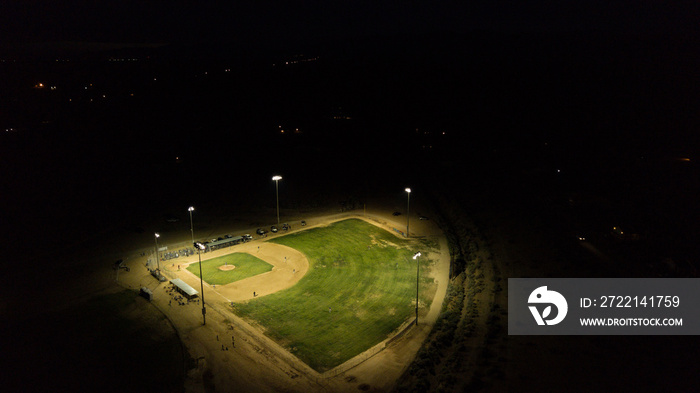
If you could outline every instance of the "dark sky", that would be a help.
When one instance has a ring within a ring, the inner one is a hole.
[[[1,0],[0,5],[0,39],[5,43],[60,41],[157,43],[224,41],[256,43],[293,43],[340,39],[349,37],[443,30],[464,31],[479,29],[502,31],[523,31],[599,30],[620,33],[668,33],[697,35],[700,15],[697,1],[678,2],[651,0],[600,0],[456,1],[433,0],[429,1],[240,1],[126,0],[115,1],[99,0],[58,1],[52,0]]]

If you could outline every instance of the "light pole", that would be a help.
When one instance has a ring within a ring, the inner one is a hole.
[[[201,262],[201,251],[205,249],[205,247],[202,243],[198,242],[194,243],[193,244],[198,251],[199,266],[200,274],[201,295],[200,295],[202,302],[202,307],[203,325],[206,325],[206,312],[204,296],[203,283],[202,269]]]
[[[410,213],[409,209],[410,205],[410,197],[411,189],[409,188],[405,188],[405,190],[407,193],[407,228],[406,235],[407,239],[409,237],[409,233]]]
[[[416,304],[415,311],[416,317],[415,322],[417,327],[418,323],[418,305],[419,285],[419,264],[418,257],[422,256],[420,254],[422,253],[418,252],[414,254],[413,259],[416,260],[417,266],[416,290]]]
[[[276,186],[276,190],[277,210],[277,222],[278,226],[280,224],[279,209],[279,204],[278,187],[278,183],[282,178],[281,176],[277,175],[276,175],[272,177],[272,180],[275,181]]]
[[[155,256],[157,263],[157,270],[160,271],[159,260],[158,240],[159,236],[160,237],[159,233],[155,233]]]
[[[191,205],[188,209],[189,214],[190,218],[191,228],[191,236],[192,242],[194,245],[194,238],[193,227],[192,212],[194,211],[194,207],[192,206]]]
[[[202,301],[202,305],[203,325],[206,325],[206,311],[204,297],[203,283],[203,279],[201,261],[201,250],[205,250],[205,246],[199,242],[194,243],[194,239],[193,224],[192,213],[194,210],[194,206],[189,206],[188,211],[190,216],[191,230],[191,234],[193,245],[197,250],[198,254],[199,265],[200,275],[200,286],[201,292],[200,296]]]

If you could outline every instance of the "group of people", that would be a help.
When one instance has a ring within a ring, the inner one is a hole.
[[[172,306],[172,301],[175,300],[179,305],[184,306],[189,304],[191,300],[187,298],[178,293],[175,286],[173,285],[166,289],[166,292],[170,294],[173,298],[174,299],[169,300],[169,306]],[[191,301],[196,304],[199,304],[199,299],[194,299],[196,300]]]
[[[222,344],[221,346],[221,350],[223,351],[227,351],[229,350],[228,346],[226,346]],[[233,335],[231,336],[232,342],[232,348],[235,348],[235,339]],[[219,341],[219,337],[220,336],[216,335],[216,340]],[[229,325],[230,329],[233,329],[233,327]]]

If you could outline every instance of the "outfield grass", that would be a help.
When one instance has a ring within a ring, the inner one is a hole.
[[[416,290],[416,263],[412,258],[415,251],[424,250],[425,245],[419,241],[398,238],[384,230],[358,219],[350,219],[335,223],[327,227],[315,228],[269,240],[297,249],[306,255],[310,263],[310,269],[297,285],[286,290],[233,306],[236,313],[257,321],[265,328],[265,332],[314,369],[321,372],[332,368],[368,349],[386,338],[414,314]],[[432,279],[422,279],[422,293],[432,283]],[[419,259],[424,273],[429,262],[427,258]],[[420,301],[422,306],[429,304],[433,294]]]
[[[273,270],[273,266],[262,260],[248,253],[233,253],[204,261],[202,261],[202,273],[204,281],[210,284],[224,285],[250,277]],[[192,263],[186,269],[199,277],[199,263]],[[219,267],[226,264],[236,266],[234,270],[225,271],[219,270]]]

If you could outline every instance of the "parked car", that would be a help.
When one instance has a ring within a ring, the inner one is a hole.
[[[392,213],[393,216],[397,216],[401,215],[401,213],[397,211],[396,211]]]
[[[301,221],[301,226],[306,226],[306,221],[304,220]]]
[[[275,226],[271,226],[271,232],[276,233],[278,232],[278,228]]]
[[[242,235],[244,243],[245,242],[253,240],[253,238],[250,234],[244,234],[246,235]]]
[[[290,227],[287,223],[283,223],[285,224],[282,224],[282,228],[285,232],[286,231],[290,229]]]
[[[228,234],[224,236],[226,239],[229,239],[233,237],[232,235]]]
[[[424,216],[419,216],[419,220],[429,220],[429,218]]]
[[[259,228],[256,230],[256,234],[261,235],[263,235],[267,232],[264,230]]]

